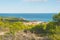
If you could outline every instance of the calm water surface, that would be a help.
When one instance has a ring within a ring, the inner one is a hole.
[[[5,17],[15,17],[20,18],[24,18],[28,20],[34,20],[43,21],[48,22],[46,21],[51,21],[54,14],[55,13],[10,13],[12,14],[8,13],[9,14],[5,13],[0,13],[0,16]]]

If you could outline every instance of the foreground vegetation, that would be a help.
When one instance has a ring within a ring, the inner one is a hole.
[[[60,40],[60,12],[59,14],[55,14],[53,17],[53,21],[45,23],[41,23],[37,25],[32,25],[34,24],[30,25],[25,25],[23,22],[30,22],[22,19],[21,21],[19,18],[19,20],[15,18],[14,19],[14,20],[8,18],[3,20],[3,18],[0,18],[0,33],[3,32],[7,32],[3,35],[0,35],[0,40],[8,40],[9,38],[8,37],[12,36],[11,37],[10,40],[34,40],[38,40],[37,37],[34,38],[34,37],[30,35],[32,34],[36,35],[34,36],[42,37],[47,37],[46,40]],[[27,39],[24,37],[23,37],[20,39],[19,38],[23,35],[21,34],[26,34],[27,32],[27,34],[30,39],[27,38]],[[8,39],[4,39],[4,37],[6,38]],[[17,35],[18,35],[19,35],[18,37]],[[17,37],[16,39],[16,35]],[[31,38],[29,37],[31,36]],[[22,20],[23,20],[24,21],[22,21]],[[10,35],[11,36],[9,36],[9,35]],[[11,38],[12,38],[13,39],[11,39]]]

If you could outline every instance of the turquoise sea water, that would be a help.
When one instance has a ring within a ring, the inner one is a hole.
[[[54,13],[10,13],[12,14],[8,13],[9,14],[5,13],[0,13],[0,16],[5,17],[15,17],[20,18],[24,18],[28,20],[34,20],[43,21],[47,22],[48,21],[52,21],[52,16],[53,18]]]

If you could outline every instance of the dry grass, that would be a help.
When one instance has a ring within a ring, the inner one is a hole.
[[[42,37],[36,36],[36,34],[30,32],[26,33],[22,31],[18,32],[13,35],[14,34],[8,34],[0,36],[0,40],[49,40],[48,37],[44,36],[46,37]]]

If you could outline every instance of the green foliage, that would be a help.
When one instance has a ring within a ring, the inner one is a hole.
[[[60,12],[59,14],[55,14],[53,17],[53,21],[57,23],[55,24],[60,24]]]
[[[60,40],[60,13],[53,16],[53,21],[51,22],[46,23],[48,24],[44,23],[36,25],[31,24],[33,25],[26,25],[22,22],[28,22],[23,20],[21,21],[22,20],[18,21],[16,21],[20,19],[15,20],[15,21],[13,19],[9,19],[9,18],[6,20],[13,20],[14,22],[10,21],[12,22],[8,21],[2,19],[4,18],[0,18],[0,31],[3,30],[5,30],[7,27],[7,31],[8,29],[9,33],[14,34],[19,31],[20,31],[24,30],[22,31],[27,30],[27,31],[30,30],[32,32],[39,34],[45,35],[46,37],[46,35],[52,40]],[[15,17],[15,19],[16,19],[16,18]],[[2,22],[2,20],[3,20],[3,21]]]
[[[46,34],[46,30],[47,24],[39,24],[35,26],[30,29],[30,31],[37,34],[41,34],[43,36],[47,35]]]
[[[51,36],[50,34],[49,37],[50,39],[53,40],[60,40],[60,12],[59,14],[55,14],[53,17],[53,22],[51,23],[49,23],[49,28],[46,29],[52,29],[48,32],[52,32]]]
[[[54,22],[49,22],[47,25],[46,30],[47,34],[54,34],[56,29],[56,25],[55,27]]]
[[[5,30],[10,32],[8,33],[15,34],[15,32],[17,32],[23,30],[29,29],[33,27],[35,25],[27,25],[23,24],[23,22],[18,21],[20,22],[14,22],[4,21],[0,20],[0,31],[3,30]],[[6,29],[7,27],[7,30]]]

